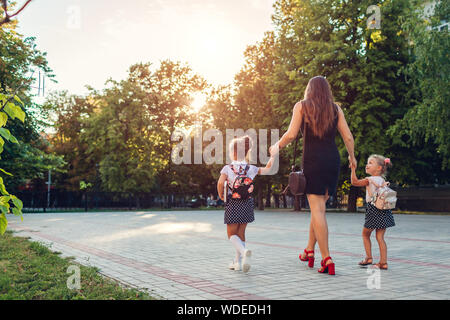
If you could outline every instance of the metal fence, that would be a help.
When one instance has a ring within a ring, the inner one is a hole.
[[[50,195],[46,192],[28,191],[17,192],[16,195],[22,200],[24,207],[24,212],[31,212],[77,210],[87,211],[101,209],[128,210],[160,208],[194,208],[210,206],[224,206],[222,201],[208,199],[208,195],[177,193],[170,194],[140,193],[98,192],[51,190]],[[450,212],[450,187],[441,187],[437,188],[431,187],[412,187],[410,188],[397,188],[398,195],[397,209],[412,211],[431,211]],[[271,195],[269,202],[265,195],[262,200],[264,207],[269,208],[294,208],[294,198],[287,195]],[[335,195],[330,197],[327,203],[327,208],[347,208],[348,199],[347,195]],[[301,208],[308,208],[308,203],[306,197],[301,197]],[[363,188],[358,195],[364,197]],[[255,198],[256,207],[259,199]]]
[[[165,195],[150,193],[132,193],[110,192],[82,192],[58,190],[52,190],[50,193],[44,192],[23,191],[15,194],[22,200],[25,212],[44,211],[52,210],[56,209],[61,210],[77,210],[81,209],[87,211],[94,209],[120,209],[127,210],[138,209],[161,208],[194,207],[198,207],[206,204],[206,199],[202,196],[183,194],[175,194]]]
[[[217,196],[209,197],[206,195],[179,193],[167,194],[145,193],[96,192],[71,191],[59,190],[51,190],[51,192],[23,191],[15,193],[23,201],[24,212],[34,212],[81,210],[85,211],[102,209],[127,210],[161,208],[194,208],[211,206],[216,207],[223,206],[223,202],[218,200]],[[275,195],[271,195],[269,202],[265,196],[261,199],[265,208],[294,208],[294,198],[290,196]],[[333,208],[340,208],[346,206],[346,199],[333,196],[328,201],[327,206]],[[308,208],[308,203],[306,197],[301,197],[301,204],[303,208]],[[258,200],[256,196],[255,201],[255,206],[257,206]]]
[[[450,186],[430,186],[426,187],[419,187],[399,188],[397,191],[397,206],[400,210],[417,211],[446,212],[450,212]]]

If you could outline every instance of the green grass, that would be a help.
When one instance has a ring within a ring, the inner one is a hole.
[[[147,300],[152,299],[147,293],[131,288],[126,288],[118,283],[99,274],[97,268],[83,266],[77,263],[71,258],[62,258],[40,243],[30,241],[26,238],[13,236],[12,231],[6,231],[4,235],[0,237],[0,300],[81,300],[85,299],[100,300]],[[67,280],[74,273],[67,273],[67,268],[72,265],[80,266],[80,276],[81,290],[75,290],[67,288]]]

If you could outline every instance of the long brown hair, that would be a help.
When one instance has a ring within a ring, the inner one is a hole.
[[[336,107],[329,83],[323,76],[316,76],[309,80],[304,96],[304,100],[301,101],[302,105],[302,112],[304,116],[304,120],[310,127],[314,135],[322,138],[328,130],[332,127],[337,115],[337,111]]]

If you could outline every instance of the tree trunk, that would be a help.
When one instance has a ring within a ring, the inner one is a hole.
[[[271,207],[271,186],[269,183],[267,186],[268,190],[267,188],[267,194],[265,207]]]
[[[347,211],[350,212],[356,212],[357,210],[356,204],[357,200],[358,187],[350,186],[350,189],[348,199]]]
[[[301,207],[307,208],[307,198],[306,194],[305,194],[301,196]],[[309,208],[309,204],[308,202],[308,206]]]
[[[278,208],[280,208],[280,202],[279,195],[278,194],[274,194],[275,207]]]
[[[140,209],[140,195],[138,192],[135,197],[136,197],[136,208],[139,209]]]
[[[169,209],[172,208],[173,203],[172,202],[172,195],[171,193],[168,197],[168,207]]]
[[[263,198],[263,194],[261,186],[259,189],[258,187],[258,210],[264,210]]]
[[[286,195],[284,194],[282,195],[283,207],[286,208],[287,208],[287,202]]]
[[[300,196],[295,196],[294,199],[294,211],[301,211],[300,198]]]

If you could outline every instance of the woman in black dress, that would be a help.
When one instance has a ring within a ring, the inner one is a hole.
[[[293,114],[289,128],[279,141],[269,149],[272,156],[295,139],[300,129],[304,138],[304,172],[306,179],[306,193],[311,211],[311,219],[308,245],[299,258],[303,261],[309,261],[309,267],[314,267],[314,250],[316,242],[318,242],[322,258],[321,268],[317,271],[324,273],[335,274],[335,266],[329,254],[328,239],[328,229],[326,217],[326,203],[330,194],[334,194],[337,184],[340,165],[340,156],[335,141],[336,130],[338,131],[343,139],[349,155],[349,168],[352,164],[356,165],[356,160],[354,154],[354,140],[344,116],[342,109],[335,102],[328,82],[323,76],[311,78],[306,89],[304,99],[296,104],[293,109]]]

